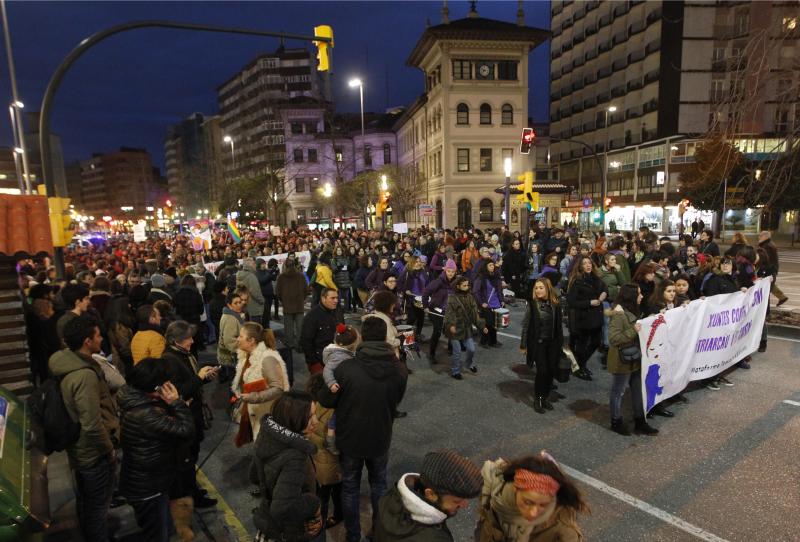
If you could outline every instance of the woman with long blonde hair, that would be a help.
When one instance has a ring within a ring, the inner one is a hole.
[[[525,318],[523,322],[520,349],[526,355],[528,367],[536,366],[534,410],[542,415],[547,410],[552,410],[553,406],[548,399],[563,343],[562,319],[558,296],[549,280],[545,278],[535,280],[532,290],[532,298],[529,302]]]

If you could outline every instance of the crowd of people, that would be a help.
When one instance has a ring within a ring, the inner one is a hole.
[[[432,365],[447,351],[450,378],[463,381],[462,371],[478,372],[477,348],[499,348],[498,329],[507,324],[506,303],[527,302],[519,347],[535,375],[533,409],[541,415],[554,408],[549,394],[570,376],[593,381],[592,357],[613,376],[609,393],[610,429],[630,436],[622,415],[623,396],[630,389],[636,433],[656,435],[642,408],[637,320],[698,299],[749,288],[758,277],[771,276],[779,305],[787,299],[777,286],[778,252],[766,231],[754,247],[739,233],[723,254],[709,229],[673,240],[648,231],[601,234],[534,225],[527,236],[504,229],[415,230],[406,234],[357,230],[284,230],[277,236],[248,234],[236,245],[219,235],[210,251],[195,251],[187,237],[172,235],[137,243],[121,235],[101,245],[67,250],[66,276],[59,278],[48,261],[21,260],[18,267],[26,299],[26,318],[30,347],[31,371],[37,385],[56,378],[70,416],[81,424],[80,436],[66,448],[74,475],[80,525],[87,540],[108,540],[108,507],[113,499],[130,502],[147,540],[192,539],[192,509],[217,504],[197,483],[195,469],[209,420],[203,389],[213,379],[230,386],[237,447],[253,443],[250,479],[261,504],[253,511],[258,540],[323,540],[326,529],[344,521],[348,541],[361,541],[359,505],[362,470],[367,467],[372,505],[372,540],[453,540],[444,521],[479,497],[478,541],[579,540],[578,514],[589,510],[579,491],[547,453],[486,462],[482,469],[450,449],[427,453],[417,473],[406,474],[390,489],[387,477],[393,422],[408,413],[399,410],[408,382],[407,346],[423,344]],[[294,388],[294,354],[302,354],[309,374],[302,392]],[[710,391],[734,385],[724,374],[703,383]],[[658,404],[648,415],[674,416],[668,405]],[[201,352],[215,351],[212,362],[200,363]],[[279,333],[270,329],[273,321],[283,321]],[[750,369],[749,355],[737,367]],[[306,266],[296,254],[308,251]],[[759,352],[768,347],[764,331]],[[428,322],[431,336],[422,336]]]

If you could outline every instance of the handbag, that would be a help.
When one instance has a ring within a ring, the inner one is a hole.
[[[620,359],[623,363],[628,364],[633,364],[641,361],[641,356],[642,352],[638,343],[622,347],[620,347],[619,350]]]

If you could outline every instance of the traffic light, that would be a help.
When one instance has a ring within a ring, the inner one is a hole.
[[[606,209],[610,208],[612,201],[613,200],[609,197],[606,197],[604,201],[604,204]]]
[[[535,134],[533,128],[523,128],[520,147],[520,153],[525,154],[529,154],[533,143],[535,138]]]
[[[376,210],[375,212],[377,217],[383,216],[389,204],[388,202],[391,195],[389,191],[380,191],[379,199],[376,205]]]
[[[331,42],[319,41],[313,41],[314,45],[316,45],[318,49],[317,59],[318,59],[317,71],[328,71],[330,68],[330,51],[333,47],[333,34],[332,27],[328,25],[323,25],[314,27],[314,33],[315,37],[330,38]]]
[[[518,190],[522,191],[522,194],[518,195],[517,199],[527,204],[529,210],[534,210],[539,208],[539,193],[534,191],[534,171],[526,171],[525,173],[518,176],[518,179],[524,182],[516,186]]]
[[[48,197],[49,214],[52,240],[55,247],[64,247],[70,243],[75,233],[69,206],[71,200],[68,198]]]

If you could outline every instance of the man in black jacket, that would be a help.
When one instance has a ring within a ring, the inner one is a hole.
[[[483,479],[480,470],[473,462],[451,450],[438,450],[425,455],[419,474],[409,473],[403,475],[395,486],[380,500],[380,520],[375,529],[375,542],[413,541],[418,542],[453,542],[453,537],[446,525],[447,518],[455,516],[459,509],[468,507],[470,500],[479,496],[483,486]]]
[[[322,350],[333,342],[337,324],[344,323],[343,315],[339,307],[339,295],[337,291],[329,288],[323,288],[320,295],[320,303],[312,308],[304,317],[300,339],[300,346],[303,351],[310,374],[316,374],[322,372],[323,368]]]
[[[325,388],[319,398],[322,405],[337,410],[336,441],[340,454],[340,464],[343,478],[342,499],[348,542],[359,542],[361,538],[359,510],[361,473],[365,464],[368,471],[373,514],[373,525],[377,525],[379,500],[387,491],[387,464],[392,433],[393,415],[404,394],[408,375],[398,361],[392,346],[385,341],[387,331],[385,322],[378,318],[367,318],[362,325],[362,342],[357,348],[355,358],[344,362],[333,372],[341,390],[336,394],[332,394]]]

